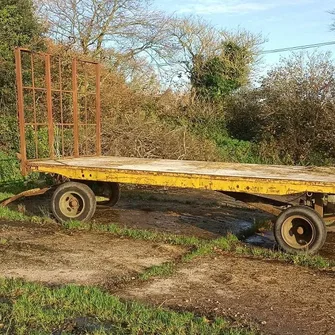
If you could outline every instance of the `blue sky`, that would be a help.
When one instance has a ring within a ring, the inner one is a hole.
[[[263,46],[264,50],[274,49],[293,46],[318,43],[322,42],[335,41],[335,31],[330,31],[330,26],[333,16],[328,13],[330,10],[335,9],[335,0],[154,0],[154,4],[158,9],[173,13],[180,15],[199,15],[213,24],[218,27],[233,30],[241,27],[255,33],[261,33],[268,40]],[[264,70],[279,60],[280,56],[289,56],[289,53],[285,53],[268,55],[264,56]],[[319,50],[331,50],[335,56],[335,45],[319,48]]]

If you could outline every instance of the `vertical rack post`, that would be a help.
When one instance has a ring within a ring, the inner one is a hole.
[[[96,152],[97,156],[101,156],[101,107],[100,94],[101,74],[101,64],[97,62],[96,67]]]
[[[63,106],[63,88],[62,79],[63,81],[62,72],[62,60],[59,56],[58,62],[59,80],[60,99],[60,120],[61,126],[60,124],[61,132],[61,141],[62,145],[61,152],[61,156],[63,157],[65,156],[64,141],[64,125]]]
[[[79,130],[78,109],[78,97],[77,76],[77,60],[74,58],[72,61],[72,81],[73,101],[73,115],[74,131],[73,129],[74,137],[74,155],[75,157],[79,157]]]
[[[45,77],[46,87],[47,109],[48,131],[49,146],[49,150],[50,158],[53,159],[54,157],[54,127],[53,123],[52,106],[52,96],[51,89],[52,91],[51,82],[51,58],[49,54],[45,54],[45,72],[46,70]]]
[[[35,157],[36,159],[39,158],[38,147],[38,128],[37,124],[36,105],[36,98],[35,79],[34,59],[34,54],[32,53],[30,54],[31,64],[31,75],[32,85],[33,105],[33,110],[34,130],[35,150]]]
[[[27,163],[26,147],[25,130],[24,107],[23,87],[22,76],[21,52],[21,49],[17,48],[15,50],[16,76],[17,89],[18,107],[19,128],[20,140],[20,159],[21,171],[22,175],[27,175],[26,161]]]

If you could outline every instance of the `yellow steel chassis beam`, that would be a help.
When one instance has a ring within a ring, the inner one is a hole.
[[[28,162],[28,170],[54,174],[58,174],[66,177],[70,179],[81,180],[99,181],[158,186],[185,188],[203,189],[219,191],[240,192],[255,194],[284,195],[306,192],[335,194],[335,185],[331,183],[304,181],[254,178],[238,177],[228,177],[208,175],[158,172],[114,169],[73,167],[54,165],[35,165],[29,166]]]

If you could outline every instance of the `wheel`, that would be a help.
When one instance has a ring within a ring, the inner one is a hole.
[[[327,234],[325,223],[320,215],[311,208],[304,206],[293,206],[283,211],[278,217],[274,227],[274,236],[279,246],[285,251],[289,253],[302,253],[315,254],[320,250],[325,242]]]
[[[95,212],[96,208],[96,200],[95,195],[89,186],[82,183],[76,182],[67,182],[60,185],[55,191],[52,197],[51,204],[51,209],[53,214],[57,220],[62,223],[70,220],[89,221],[93,216]]]
[[[106,182],[101,185],[99,195],[107,198],[110,200],[103,201],[99,201],[98,204],[107,206],[112,207],[119,201],[121,194],[120,186],[119,183],[111,182]]]

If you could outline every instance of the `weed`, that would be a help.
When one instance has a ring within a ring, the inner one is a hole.
[[[85,223],[82,222],[77,220],[70,220],[68,221],[64,223],[63,222],[63,226],[67,229],[85,229]]]

